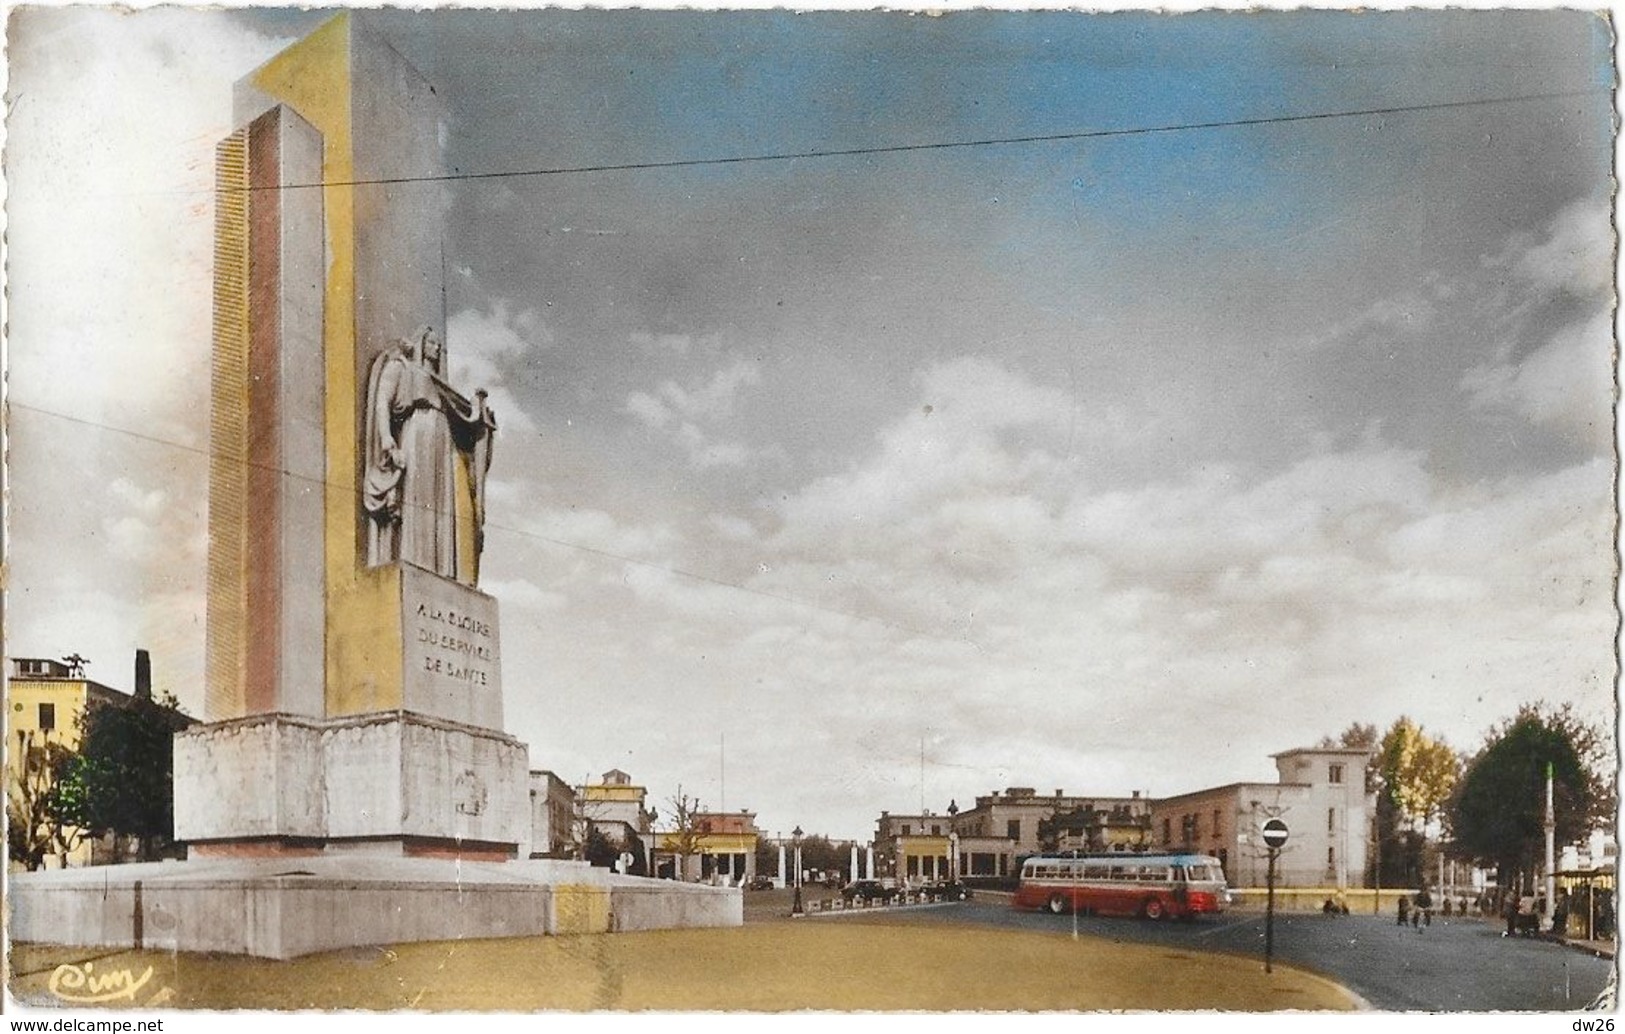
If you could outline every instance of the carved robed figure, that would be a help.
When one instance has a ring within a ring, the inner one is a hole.
[[[483,545],[484,487],[495,423],[481,390],[470,403],[445,380],[445,352],[440,336],[426,325],[378,355],[370,367],[366,400],[363,507],[367,518],[367,564],[372,567],[400,560],[468,585],[476,584],[478,557]],[[459,547],[459,534],[473,534],[472,565]],[[466,477],[458,478],[458,464],[465,464]],[[460,527],[459,512],[471,518]]]

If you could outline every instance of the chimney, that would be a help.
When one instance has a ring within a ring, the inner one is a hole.
[[[135,653],[134,676],[134,694],[136,698],[150,701],[152,697],[150,656],[148,651],[144,649],[137,649]]]

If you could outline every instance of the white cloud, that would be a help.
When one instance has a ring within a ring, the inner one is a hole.
[[[483,388],[488,394],[487,404],[495,412],[500,435],[534,436],[538,429],[519,403],[506,382],[505,371],[530,360],[537,353],[548,349],[554,344],[554,335],[533,310],[511,311],[507,301],[493,299],[490,310],[464,309],[449,317],[447,332],[447,355],[452,383],[467,394]]]
[[[524,533],[565,545],[583,547],[611,556],[644,560],[659,559],[682,542],[682,536],[668,524],[628,524],[603,511],[571,509],[546,509],[521,515],[520,525]]]
[[[155,520],[162,512],[165,502],[165,493],[156,489],[144,491],[126,477],[117,477],[108,484],[108,493],[111,498],[133,511],[135,515],[145,520]]]
[[[558,611],[567,606],[570,599],[565,593],[541,587],[529,580],[521,578],[506,579],[486,579],[482,581],[481,590],[497,598],[504,608],[541,611]]]
[[[1608,203],[1579,202],[1566,207],[1554,217],[1541,241],[1533,242],[1523,238],[1515,239],[1500,260],[1507,263],[1543,296],[1560,292],[1603,298],[1612,292],[1616,237]]]
[[[650,395],[642,392],[634,392],[628,398],[626,410],[650,428],[658,429],[664,427],[672,417],[671,410],[657,399]]]
[[[14,399],[199,446],[203,425],[190,417],[206,406],[212,265],[213,147],[229,131],[231,83],[282,45],[209,16],[178,9],[145,12],[138,19],[116,9],[33,10],[12,19],[9,55],[15,100],[9,114],[6,152],[10,375]],[[177,297],[190,297],[196,304],[177,305]]]
[[[1597,311],[1588,321],[1563,327],[1521,361],[1475,366],[1465,373],[1460,384],[1476,407],[1509,409],[1533,423],[1550,425],[1569,432],[1594,448],[1602,448],[1612,441],[1612,395],[1613,323],[1607,311]]]
[[[741,388],[760,384],[761,376],[756,362],[741,358],[724,368],[713,373],[709,381],[687,389],[672,381],[665,381],[658,390],[676,412],[691,420],[719,420],[732,415],[735,400]]]
[[[1003,495],[1043,494],[1064,474],[1065,466],[1047,445],[1058,445],[1073,415],[1068,401],[1060,391],[1036,385],[987,360],[967,357],[933,368],[919,376],[920,403],[881,431],[878,451],[852,470],[817,480],[778,506],[786,527],[779,535],[786,545],[823,539],[857,549],[870,530],[910,521],[916,527],[939,507],[972,498],[980,509]]]
[[[762,378],[757,362],[737,356],[727,365],[707,376],[692,377],[686,385],[667,379],[650,392],[636,391],[629,394],[622,409],[652,431],[669,431],[672,440],[682,448],[693,468],[701,470],[722,467],[739,467],[758,459],[783,455],[782,448],[772,445],[755,449],[725,434],[722,429],[731,425],[737,399],[745,387],[760,385]]]
[[[1512,335],[1500,345],[1495,361],[1468,368],[1459,384],[1475,408],[1509,411],[1535,424],[1556,428],[1598,451],[1610,449],[1613,441],[1613,367],[1615,347],[1612,299],[1615,235],[1607,206],[1575,203],[1556,215],[1538,240],[1524,234],[1513,238],[1502,253],[1487,261],[1489,270],[1511,275],[1505,291]],[[1539,320],[1540,307],[1563,295],[1580,300],[1586,311],[1555,328]]]

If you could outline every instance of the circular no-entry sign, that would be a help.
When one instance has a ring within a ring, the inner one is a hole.
[[[1262,837],[1266,845],[1272,849],[1281,847],[1288,839],[1289,831],[1285,822],[1279,818],[1270,818],[1261,827]]]

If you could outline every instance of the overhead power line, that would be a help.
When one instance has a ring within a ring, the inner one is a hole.
[[[566,549],[696,582],[703,583],[841,618],[882,627],[914,637],[971,642],[962,637],[910,627],[893,621],[837,608],[802,598],[746,585],[720,578],[632,557],[596,547],[568,541],[488,520],[485,529]],[[83,426],[152,444],[210,458],[217,456],[215,450],[24,403],[8,401],[8,408]],[[361,492],[359,487],[300,474],[276,465],[247,460],[243,462],[245,468],[272,472],[289,479],[314,486],[353,494],[359,504]],[[983,648],[978,644],[970,642],[979,651]]]
[[[812,159],[838,158],[1064,142],[1140,136],[1452,110],[1600,95],[1598,90],[1590,89],[1299,114],[1245,118],[963,140],[765,153],[761,154],[525,169],[298,183],[241,188],[246,191],[396,185],[437,182],[459,182],[629,171],[754,164]]]

